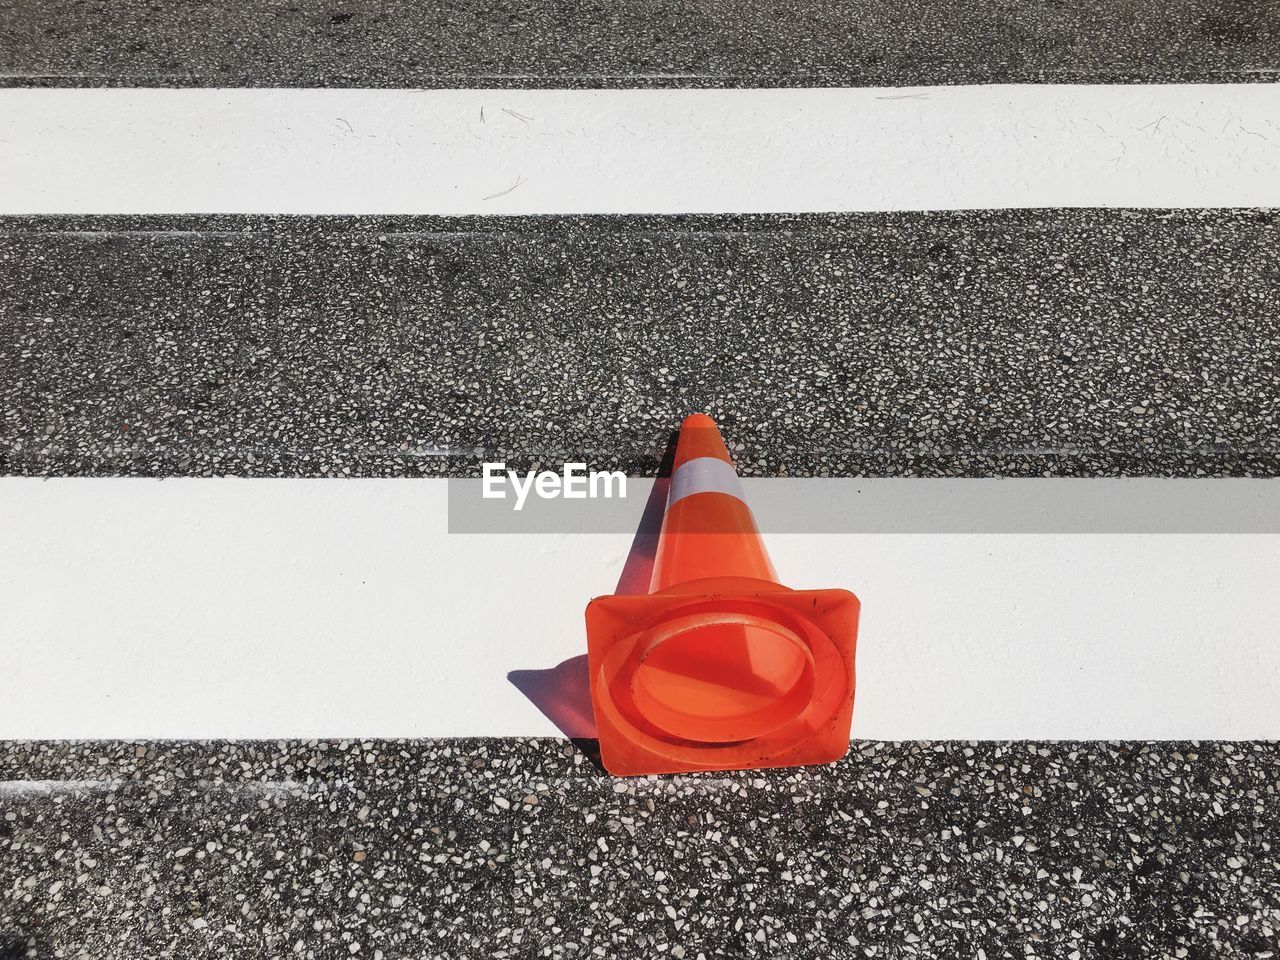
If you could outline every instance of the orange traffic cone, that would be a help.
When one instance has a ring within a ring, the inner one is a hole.
[[[681,427],[649,594],[594,598],[586,610],[591,689],[604,767],[619,775],[815,764],[838,760],[848,749],[854,690],[854,659],[859,600],[846,590],[796,591],[778,583],[721,434],[710,417],[697,413],[686,418]]]

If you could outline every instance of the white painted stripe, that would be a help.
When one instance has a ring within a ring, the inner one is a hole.
[[[583,609],[589,597],[612,591],[633,538],[628,535],[518,537],[447,535],[444,481],[9,479],[0,486],[0,738],[133,737],[427,736],[549,734],[555,730],[505,678],[509,670],[551,667],[584,652]],[[853,588],[864,600],[855,733],[861,737],[1280,738],[1279,590],[1280,536],[1154,535],[779,535],[766,538],[782,579],[795,586]],[[628,484],[638,524],[649,484]],[[757,486],[779,481],[746,480],[752,504],[775,502]]]
[[[0,213],[488,213],[834,211],[1063,206],[1201,207],[1208,206],[1280,206],[1280,84],[983,86],[892,89],[501,91],[128,89],[0,90]]]
[[[668,490],[667,508],[686,497],[700,493],[712,492],[725,494],[745,501],[742,485],[734,467],[725,461],[712,457],[701,457],[687,461],[673,472]]]

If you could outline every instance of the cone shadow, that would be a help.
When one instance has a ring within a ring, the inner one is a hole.
[[[597,731],[590,694],[588,658],[584,653],[550,668],[511,670],[506,678],[567,738],[599,765]],[[663,518],[678,434],[673,432],[668,438],[655,483],[652,488],[615,590],[615,594],[647,594]]]
[[[665,509],[679,433],[673,431],[668,437],[657,475],[614,592],[619,595],[648,594],[653,567]]]
[[[512,670],[507,675],[508,680],[526,697],[569,739],[595,738],[597,734],[589,687],[588,657],[584,654],[566,660],[552,668],[540,669]]]

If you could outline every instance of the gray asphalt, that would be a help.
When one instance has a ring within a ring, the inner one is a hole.
[[[92,957],[96,960],[167,958],[573,958],[970,958],[1272,958],[1280,929],[1280,745],[1253,743],[860,743],[842,763],[823,768],[614,780],[568,742],[546,739],[384,742],[0,744],[0,957]]]
[[[643,476],[655,473],[670,434],[686,412],[703,409],[719,419],[745,475],[924,476],[1280,476],[1280,216],[1270,211],[1053,210],[820,216],[389,219],[259,218],[0,218],[0,471],[27,475],[474,476],[483,458],[528,466],[578,460]]]
[[[996,0],[798,0],[770,5],[733,0],[547,0],[543,2],[352,0],[325,3],[260,0],[170,4],[128,0],[0,0],[0,84],[18,86],[651,87],[888,86],[961,83],[1268,82],[1280,75],[1280,4],[1275,0],[1043,0],[1012,4]]]

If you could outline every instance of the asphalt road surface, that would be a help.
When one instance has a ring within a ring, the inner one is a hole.
[[[167,5],[131,0],[89,4],[67,0],[6,0],[0,4],[0,85],[26,86],[561,87],[652,87],[900,86],[971,83],[1275,82],[1280,9],[1274,0],[1191,0],[1173,5],[1152,0],[1044,0],[1015,4],[986,0],[939,3],[922,0],[805,0],[771,5],[730,0],[624,0],[615,4],[573,0],[519,4],[484,2],[422,3],[405,0],[296,3],[287,0]]]
[[[594,467],[654,474],[671,432],[688,411],[704,410],[719,419],[744,475],[921,476],[1277,476],[1280,406],[1280,220],[1270,211],[1039,210],[796,216],[529,218],[0,218],[0,439],[0,470],[31,475],[471,476],[483,459],[543,465],[585,458]]]
[[[0,760],[0,956],[152,958],[514,958],[518,957],[719,958],[985,957],[989,958],[1272,957],[1280,931],[1279,818],[1280,747],[1273,743],[858,743],[843,762],[823,768],[630,779],[609,778],[569,742],[542,740],[5,744]]]

